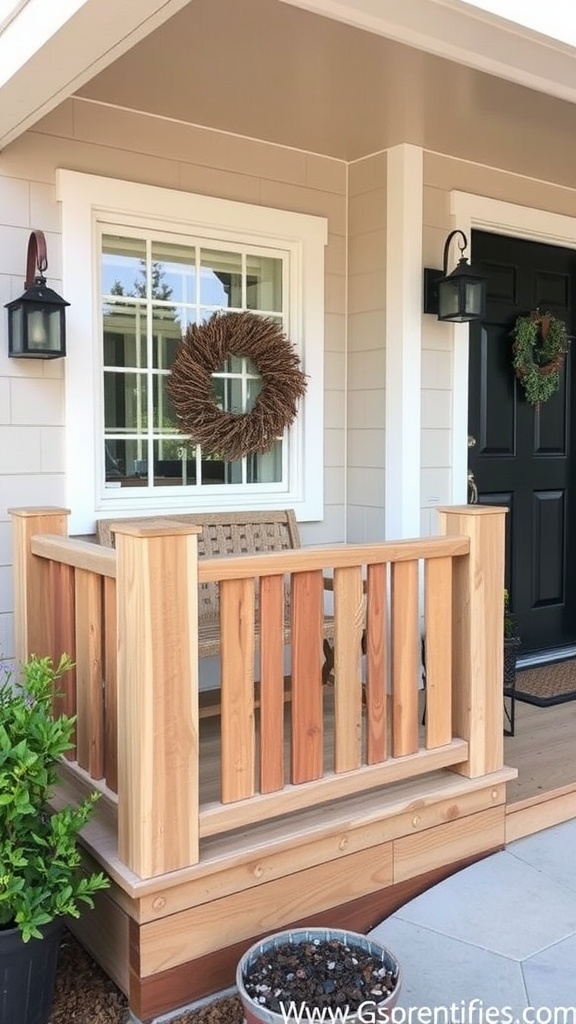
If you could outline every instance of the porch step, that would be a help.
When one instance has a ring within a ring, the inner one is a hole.
[[[90,951],[130,994],[131,1004],[143,1020],[166,1010],[167,1001],[177,1006],[231,983],[240,953],[261,934],[313,920],[317,923],[347,920],[353,930],[365,930],[410,898],[453,870],[504,846],[506,782],[515,777],[515,769],[506,769],[472,780],[447,769],[265,821],[201,841],[201,863],[143,881],[125,868],[118,859],[113,802],[101,800],[82,835],[88,867],[95,858],[112,876],[113,884],[98,908],[78,922],[78,935]],[[130,965],[140,965],[137,978]]]
[[[508,843],[569,820],[576,817],[576,784],[569,784],[508,805],[506,809],[506,843]]]
[[[100,801],[92,818],[82,832],[82,844],[110,873],[118,885],[132,898],[138,899],[242,866],[244,871],[263,857],[284,860],[283,875],[295,872],[308,855],[303,850],[316,848],[317,854],[310,853],[314,860],[322,847],[321,859],[331,859],[377,843],[425,831],[439,824],[451,822],[488,804],[497,806],[505,802],[505,784],[516,776],[516,769],[505,767],[492,775],[469,779],[445,768],[426,776],[398,783],[263,822],[238,831],[205,838],[201,843],[201,860],[198,864],[151,879],[141,880],[118,859],[115,809],[106,798]],[[62,783],[57,794],[56,804],[82,796],[84,788],[71,768],[64,764],[61,769]]]

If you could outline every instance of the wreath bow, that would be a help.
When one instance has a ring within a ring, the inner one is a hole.
[[[512,331],[513,343],[513,366],[529,403],[537,406],[546,401],[558,390],[560,382],[560,372],[563,366],[569,342],[565,323],[549,312],[542,313],[537,309],[524,316],[519,316]]]

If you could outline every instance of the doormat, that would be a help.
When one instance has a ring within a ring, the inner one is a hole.
[[[576,700],[576,659],[571,659],[540,666],[519,670],[516,675],[516,698],[526,703],[543,707],[550,706],[561,703]]]

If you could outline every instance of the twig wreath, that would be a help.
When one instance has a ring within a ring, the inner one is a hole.
[[[526,316],[519,316],[511,333],[514,339],[513,346],[513,366],[529,403],[538,406],[549,399],[559,389],[560,375],[569,343],[566,326],[563,321],[555,317],[549,312],[542,313],[537,309]]]
[[[249,454],[268,451],[296,417],[298,400],[305,394],[307,377],[300,368],[300,360],[291,343],[275,320],[258,316],[250,312],[230,313],[216,312],[205,324],[189,326],[180,344],[167,381],[167,391],[178,417],[180,429],[207,454],[216,455],[227,461],[236,461]],[[222,410],[217,404],[212,374],[220,370],[231,356],[251,358],[262,381],[262,388],[250,412],[238,413]]]

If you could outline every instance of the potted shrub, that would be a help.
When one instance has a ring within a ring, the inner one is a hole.
[[[504,730],[506,736],[514,736],[515,728],[515,688],[517,656],[521,641],[514,618],[510,611],[509,592],[505,588],[504,593],[504,677],[503,682],[504,696],[509,698],[509,707],[504,706],[509,728]]]
[[[75,719],[66,715],[55,717],[53,711],[55,684],[72,665],[65,655],[55,668],[50,658],[33,657],[23,666],[21,683],[16,683],[8,673],[0,685],[0,993],[0,1024],[47,1024],[51,1007],[61,931],[66,915],[79,917],[81,905],[93,906],[93,893],[108,886],[109,881],[102,873],[84,874],[76,836],[91,814],[97,793],[75,807],[67,806],[51,815],[46,804],[57,780],[57,767],[61,755],[70,748]]]
[[[287,1020],[319,1020],[336,1018],[350,1022],[370,1019],[385,1021],[398,999],[401,981],[399,964],[391,952],[377,941],[352,931],[318,927],[309,927],[278,932],[256,943],[248,949],[239,962],[236,974],[236,981],[247,1024],[286,1024]]]

